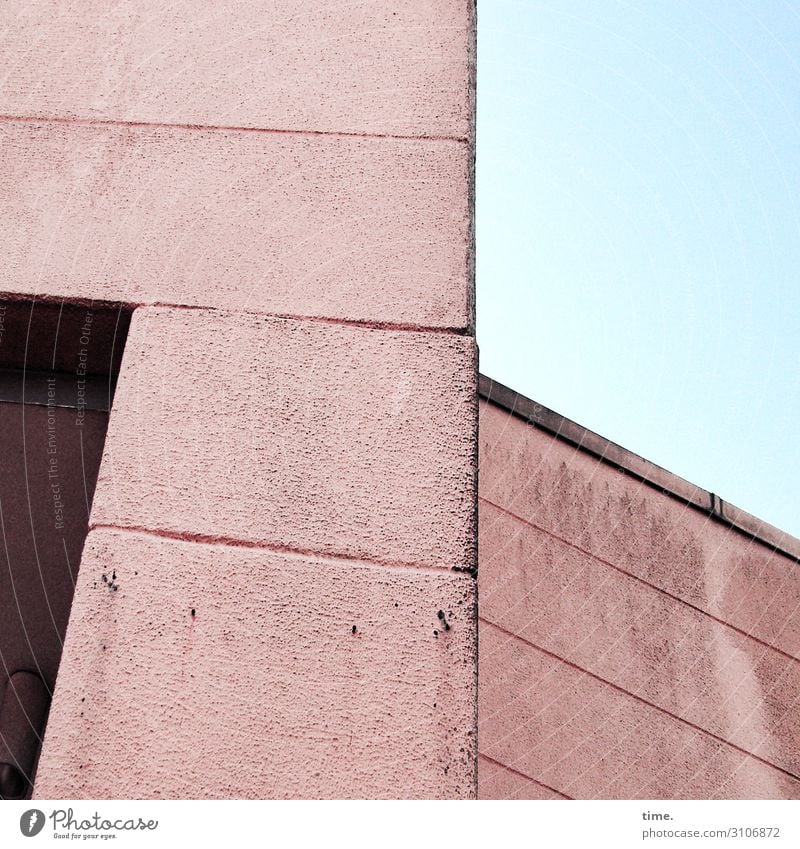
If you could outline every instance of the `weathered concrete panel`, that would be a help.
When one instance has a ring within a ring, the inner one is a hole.
[[[800,750],[796,732],[800,719],[800,628],[796,616],[800,579],[795,561],[635,477],[637,470],[651,465],[615,446],[609,463],[558,437],[545,422],[539,428],[486,401],[480,408],[480,551],[481,641],[480,752],[487,757],[575,798],[800,798]],[[711,495],[680,480],[681,496],[696,504],[711,504]],[[497,783],[491,794],[540,794],[521,784],[506,788]],[[503,404],[515,406],[513,393],[505,391]],[[591,446],[603,442],[595,434],[585,434]],[[656,469],[656,476],[667,481],[670,473]]]
[[[648,701],[795,774],[800,774],[800,664],[650,587],[485,504],[480,511],[480,540],[485,553],[481,561],[481,614],[490,621]]]
[[[3,5],[3,30],[0,42],[0,65],[4,69],[0,91],[0,114],[217,125],[337,132],[467,137],[472,127],[472,65],[474,61],[474,0],[368,0],[356,3],[333,3],[316,0],[196,0],[176,4],[147,0],[112,4],[102,0],[8,0]]]
[[[628,799],[691,798],[800,799],[800,782],[777,769],[736,750],[578,670],[482,623],[479,698],[480,752],[574,798]]]
[[[474,340],[459,335],[378,330],[196,310],[145,308],[134,312],[92,514],[93,523],[235,539],[291,549],[449,568],[474,566],[476,553],[474,441],[475,437]]]
[[[475,759],[474,581],[468,576],[434,571],[393,569],[229,546],[188,543],[125,531],[91,531],[81,566],[56,693],[35,790],[37,798],[157,798],[464,797],[473,795]],[[439,608],[446,611],[451,630],[436,635]],[[116,592],[101,579],[115,575]]]
[[[193,305],[427,327],[467,328],[471,322],[471,224],[468,146],[458,143],[153,128],[0,122],[0,189],[5,200],[0,208],[0,248],[5,262],[0,292],[57,298]]]
[[[478,762],[479,797],[484,800],[495,799],[529,799],[548,800],[553,799],[562,800],[564,797],[517,773],[492,762],[481,756]]]
[[[489,404],[481,404],[481,495],[487,500],[621,568],[788,653],[800,658],[800,617],[796,616],[800,589],[800,571],[795,563],[717,522],[538,429]]]

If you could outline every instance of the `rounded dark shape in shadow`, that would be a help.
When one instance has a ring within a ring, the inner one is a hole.
[[[0,798],[4,800],[16,800],[23,799],[27,793],[28,785],[27,781],[21,773],[14,765],[6,763],[0,763]]]

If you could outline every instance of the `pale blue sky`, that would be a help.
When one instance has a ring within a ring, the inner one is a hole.
[[[800,131],[800,0],[479,0],[477,228],[478,338],[483,372],[793,534],[800,537]]]

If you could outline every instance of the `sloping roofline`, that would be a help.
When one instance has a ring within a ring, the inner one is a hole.
[[[714,493],[705,490],[591,431],[497,382],[481,374],[479,378],[479,396],[531,425],[541,429],[658,490],[710,516],[716,520],[796,562],[800,562],[800,540],[723,500]]]

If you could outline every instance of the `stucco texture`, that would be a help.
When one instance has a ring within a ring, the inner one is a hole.
[[[133,527],[211,538],[231,538],[256,544],[370,559],[380,562],[469,569],[475,565],[476,545],[474,519],[476,412],[474,339],[457,335],[390,331],[197,310],[144,309],[135,312],[125,353],[92,513],[93,524]]]
[[[349,138],[309,135],[0,121],[0,187],[4,200],[0,212],[0,248],[5,260],[0,292],[57,298],[203,306],[374,323],[462,329],[471,325],[470,266],[470,155],[468,146],[460,142]]]
[[[102,0],[6,0],[3,5],[3,31],[0,40],[0,65],[4,70],[0,92],[0,114],[320,131],[469,138],[472,125],[473,0],[366,0],[336,4],[319,0],[196,0],[168,3],[146,0],[112,4]]]
[[[481,797],[498,798],[554,792],[577,798],[800,798],[800,663],[796,612],[800,597],[800,578],[795,561],[490,403],[482,401],[480,421],[480,749],[491,769],[481,767]],[[537,782],[535,791],[522,780]]]
[[[475,639],[474,582],[469,576],[430,570],[387,569],[350,561],[298,556],[244,548],[168,540],[147,534],[103,530],[90,532],[81,568],[35,792],[38,798],[455,798],[473,795],[476,740],[474,726],[475,672],[471,657]],[[116,574],[114,593],[101,577]],[[450,630],[443,629],[438,611],[444,611]]]

